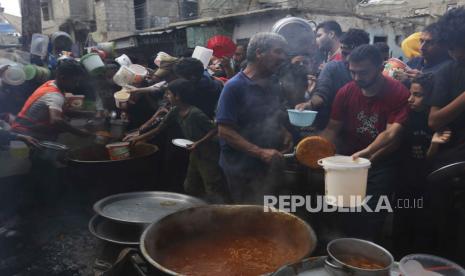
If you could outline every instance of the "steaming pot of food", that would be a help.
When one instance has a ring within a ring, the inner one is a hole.
[[[185,209],[169,215],[150,225],[141,236],[140,248],[143,255],[149,263],[157,269],[169,275],[255,275],[260,275],[273,272],[286,263],[292,263],[310,255],[316,245],[316,237],[312,228],[302,220],[295,216],[284,212],[279,212],[275,209],[256,205],[207,205]]]
[[[390,270],[394,262],[393,256],[385,249],[374,243],[360,239],[348,238],[342,238],[331,241],[327,246],[328,257],[325,261],[326,270],[335,276],[390,276]]]

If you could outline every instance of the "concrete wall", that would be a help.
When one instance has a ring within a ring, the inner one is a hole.
[[[70,18],[83,21],[89,21],[94,19],[93,2],[95,0],[49,0],[52,7],[52,20],[48,21],[42,21],[42,28],[44,34],[51,34],[59,30],[59,26],[65,22],[66,20]]]
[[[44,34],[51,34],[59,30],[59,26],[64,23],[66,19],[70,17],[70,0],[49,0],[49,5],[51,5],[52,9],[52,14],[51,19],[53,20],[46,21],[42,21],[42,29]]]
[[[264,1],[260,0],[198,0],[199,10],[199,17],[211,17],[226,14],[236,13],[243,12],[250,10],[254,10],[259,9],[260,5],[259,1]]]
[[[426,14],[430,14],[434,17],[443,15],[448,9],[456,6],[465,4],[465,0],[409,0],[401,4],[386,4],[358,5],[356,9],[358,14],[365,15],[380,15],[390,17],[398,18],[402,18],[422,15]]]
[[[166,26],[170,23],[175,22],[179,20],[179,12],[178,1],[168,0],[147,0],[147,17],[145,26],[148,28],[157,27],[162,27]]]
[[[95,2],[95,14],[97,27],[97,31],[92,35],[94,40],[101,42],[110,40],[116,38],[130,35],[134,33],[136,29],[135,27],[134,4],[133,0],[100,0]]]

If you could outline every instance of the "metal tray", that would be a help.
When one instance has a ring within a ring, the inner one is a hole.
[[[205,202],[197,198],[177,193],[163,192],[135,192],[118,194],[107,197],[95,203],[93,207],[96,213],[104,217],[117,222],[143,224],[149,224],[158,220],[165,216],[183,209],[206,204]]]
[[[135,246],[139,245],[141,235],[145,229],[149,225],[136,225],[120,223],[107,219],[98,215],[94,215],[89,222],[88,227],[90,232],[96,237],[102,240],[113,243],[123,245],[131,246]]]
[[[277,271],[268,276],[334,276],[325,269],[325,262],[326,256],[322,257],[314,257],[305,259],[300,262],[284,266]],[[398,267],[398,263],[395,263],[391,271],[391,276],[399,276],[401,275],[400,271]]]

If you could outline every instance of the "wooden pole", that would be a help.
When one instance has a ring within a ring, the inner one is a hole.
[[[34,33],[42,33],[42,26],[41,15],[40,0],[20,0],[21,7],[22,25],[22,39],[23,51],[30,51],[31,38]]]

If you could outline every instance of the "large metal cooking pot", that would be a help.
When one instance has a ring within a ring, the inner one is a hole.
[[[253,205],[209,205],[195,207],[174,213],[163,218],[159,221],[149,226],[144,232],[141,237],[140,248],[143,255],[150,264],[159,270],[170,275],[181,275],[165,267],[161,264],[160,260],[164,253],[163,251],[175,242],[192,240],[198,237],[208,236],[213,233],[222,233],[232,231],[239,233],[248,234],[259,233],[265,237],[282,242],[290,247],[293,252],[299,252],[300,258],[308,257],[314,249],[317,241],[314,231],[307,223],[295,216],[284,212],[279,212],[275,209]],[[265,209],[274,211],[276,212],[265,212]]]
[[[342,238],[331,241],[327,246],[328,257],[325,262],[327,271],[336,276],[389,276],[391,268],[394,263],[394,258],[387,250],[376,244],[368,241],[351,238]],[[352,262],[360,262],[376,264],[383,268],[373,269],[364,269],[348,263],[348,259],[352,259]]]
[[[67,168],[66,177],[73,188],[80,189],[76,192],[88,193],[91,201],[96,201],[111,194],[157,189],[157,182],[159,179],[159,162],[158,147],[154,145],[139,143],[130,148],[130,158],[122,160],[110,160],[108,152],[104,145],[95,145],[78,149],[72,150],[68,153]]]

